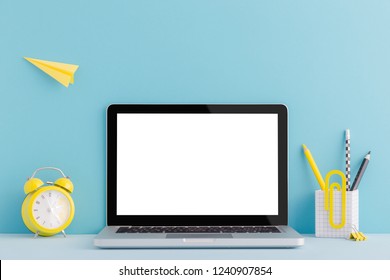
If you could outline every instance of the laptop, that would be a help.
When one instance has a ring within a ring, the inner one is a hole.
[[[103,248],[258,248],[297,247],[304,244],[304,238],[288,225],[288,152],[287,107],[283,105],[238,105],[214,104],[210,105],[186,104],[165,105],[137,104],[118,104],[107,107],[107,226],[94,238],[94,245]]]

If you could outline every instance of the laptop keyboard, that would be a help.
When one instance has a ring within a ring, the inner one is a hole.
[[[187,226],[146,226],[132,226],[130,227],[120,227],[117,231],[117,233],[280,233],[279,229],[274,226]]]

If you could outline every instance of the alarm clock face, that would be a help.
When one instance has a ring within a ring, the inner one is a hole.
[[[55,190],[48,190],[41,193],[37,196],[33,202],[33,216],[36,222],[41,226],[45,228],[52,229],[58,228],[67,222],[70,216],[71,208],[70,202],[66,196],[62,192]]]

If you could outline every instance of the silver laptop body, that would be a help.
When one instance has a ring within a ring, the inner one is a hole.
[[[285,105],[225,104],[202,105],[196,104],[155,105],[149,104],[117,104],[108,106],[107,113],[107,225],[94,239],[95,246],[102,248],[282,248],[303,246],[304,238],[287,225],[287,173],[287,109]]]

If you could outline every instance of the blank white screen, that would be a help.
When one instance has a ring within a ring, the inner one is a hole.
[[[117,119],[117,215],[278,215],[278,114],[118,114]]]

